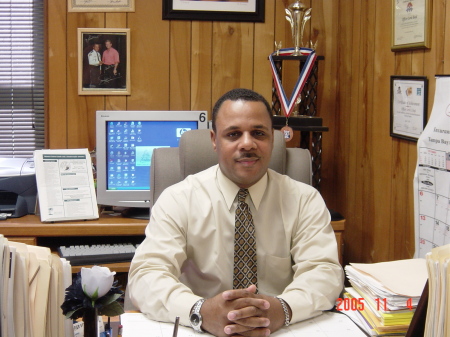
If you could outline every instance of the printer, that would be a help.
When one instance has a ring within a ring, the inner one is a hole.
[[[37,194],[37,187],[35,173],[34,158],[0,158],[0,213],[6,213],[8,217],[21,217],[28,214],[34,214]]]

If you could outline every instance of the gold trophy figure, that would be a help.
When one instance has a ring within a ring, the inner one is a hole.
[[[302,2],[297,0],[285,9],[286,15],[286,19],[290,24],[292,32],[292,38],[294,45],[294,52],[292,55],[296,56],[300,55],[300,48],[304,46],[303,41],[304,28],[306,23],[311,17],[311,12],[312,8],[307,8]]]

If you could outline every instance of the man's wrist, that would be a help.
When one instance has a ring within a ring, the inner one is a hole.
[[[287,326],[290,324],[291,316],[289,312],[288,305],[283,299],[277,296],[274,297],[276,298],[280,301],[285,317],[284,325]]]
[[[200,299],[195,303],[190,312],[190,318],[189,316],[191,326],[196,332],[200,333],[204,332],[201,327],[203,322],[202,316],[200,312],[200,310],[202,306],[205,301],[205,299]]]

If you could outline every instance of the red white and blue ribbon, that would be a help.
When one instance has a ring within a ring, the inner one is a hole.
[[[289,100],[284,90],[276,68],[273,59],[273,54],[270,54],[269,58],[271,66],[272,74],[275,86],[281,105],[283,111],[287,119],[294,109],[297,99],[300,95],[307,81],[312,70],[317,57],[314,49],[306,48],[301,48],[300,51],[301,55],[307,56],[304,66],[302,68],[297,81],[294,88],[290,99]],[[289,56],[293,54],[295,48],[287,48],[283,49],[278,49],[278,55]]]

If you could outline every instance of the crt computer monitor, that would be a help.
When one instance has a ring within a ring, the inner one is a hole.
[[[159,147],[178,147],[181,134],[187,130],[207,128],[207,111],[125,111],[97,111],[96,118],[96,157],[97,179],[97,201],[99,205],[125,207],[125,215],[137,217],[148,218],[150,203],[150,167],[153,150]]]

